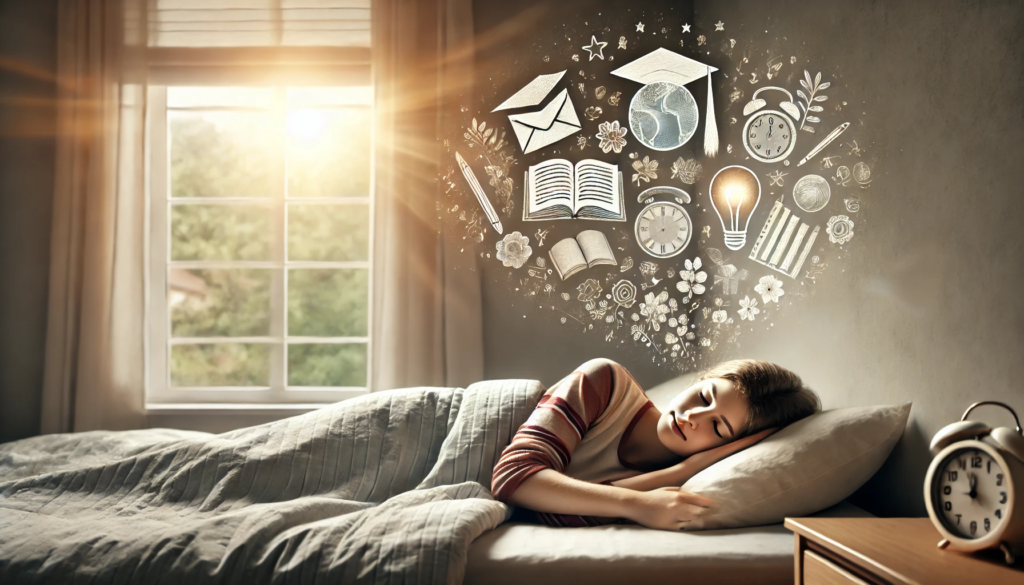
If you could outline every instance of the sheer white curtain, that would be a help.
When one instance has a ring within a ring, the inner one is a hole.
[[[78,430],[139,428],[143,422],[143,268],[145,200],[144,176],[145,94],[145,46],[142,37],[145,2],[133,7],[128,0],[59,0],[58,5],[58,83],[57,150],[47,332],[41,427],[44,433]]]
[[[463,386],[482,379],[483,367],[481,289],[473,254],[460,254],[454,238],[446,235],[436,207],[440,194],[438,171],[445,163],[440,146],[447,123],[444,117],[461,103],[472,103],[472,12],[470,0],[376,0],[373,5],[373,69],[377,110],[375,173],[375,264],[372,375],[375,390],[420,385]]]

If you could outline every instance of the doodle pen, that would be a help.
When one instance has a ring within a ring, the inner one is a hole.
[[[797,166],[801,166],[816,155],[846,130],[850,124],[849,122],[845,122],[835,129],[807,154],[802,160],[798,162]]]
[[[503,228],[496,212],[483,189],[472,170],[462,156],[456,151],[455,155],[462,171],[471,189],[476,196],[488,220],[499,235],[503,233]]]

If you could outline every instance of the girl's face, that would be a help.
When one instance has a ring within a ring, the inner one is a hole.
[[[671,451],[684,457],[728,443],[742,435],[748,410],[746,400],[731,381],[718,378],[712,378],[698,382],[675,397],[662,414],[657,425],[657,435],[662,444]]]

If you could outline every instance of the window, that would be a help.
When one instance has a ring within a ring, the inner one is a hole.
[[[148,403],[328,403],[365,392],[368,384],[373,199],[371,185],[371,88],[364,86],[221,87],[170,85],[150,86],[149,234],[147,307]]]

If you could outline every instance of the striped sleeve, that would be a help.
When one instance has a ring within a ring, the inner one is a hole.
[[[506,502],[520,485],[528,478],[542,469],[548,468],[562,473],[568,467],[573,452],[589,428],[607,408],[611,398],[614,362],[603,359],[594,359],[583,364],[571,374],[548,389],[529,418],[519,429],[495,466],[492,481],[492,494],[496,499]]]

